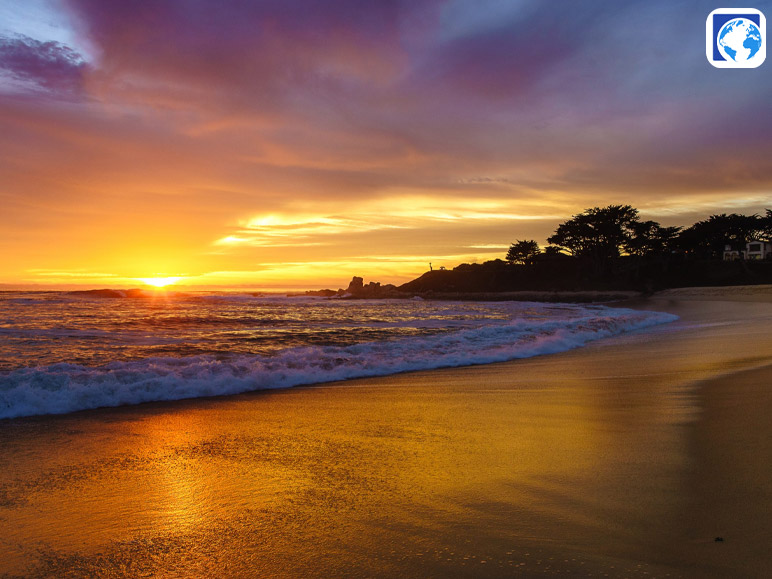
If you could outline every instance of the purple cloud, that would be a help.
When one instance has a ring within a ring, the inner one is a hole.
[[[60,95],[76,95],[81,93],[87,65],[79,54],[67,46],[54,41],[44,42],[22,36],[13,38],[0,38],[0,67],[16,79],[33,83],[38,86]]]
[[[674,3],[663,0],[514,1],[504,9],[501,2],[314,0],[230,0],[217,4],[202,0],[65,0],[95,56],[87,71],[94,100],[108,103],[114,112],[123,106],[170,142],[216,143],[215,150],[229,153],[227,173],[257,181],[270,177],[282,188],[311,196],[320,188],[326,196],[372,194],[398,187],[467,193],[484,187],[488,195],[512,196],[512,190],[565,189],[662,190],[660,182],[678,176],[679,187],[701,190],[715,180],[699,168],[711,166],[720,173],[728,162],[752,182],[772,182],[766,101],[772,77],[758,73],[742,83],[705,63],[704,24],[711,2]],[[48,52],[25,43],[7,68],[44,86],[77,86],[87,67],[59,44]]]
[[[331,3],[306,1],[295,2],[235,0],[220,4],[199,0],[140,0],[128,3],[120,0],[69,0],[69,5],[99,53],[99,67],[106,76],[120,79],[126,89],[152,100],[161,90],[172,100],[211,108],[286,109],[299,93],[325,94],[330,91],[349,90],[357,84],[379,83],[398,73],[405,56],[399,48],[400,24],[403,13],[400,2],[345,0]]]

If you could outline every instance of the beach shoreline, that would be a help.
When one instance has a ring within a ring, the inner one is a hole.
[[[473,577],[579,575],[701,577],[761,577],[772,564],[767,548],[772,502],[768,416],[772,378],[772,298],[767,287],[677,289],[612,305],[676,313],[680,321],[602,340],[562,353],[487,365],[441,369],[216,398],[177,401],[0,422],[0,576],[108,576],[149,573],[171,576],[446,576]]]

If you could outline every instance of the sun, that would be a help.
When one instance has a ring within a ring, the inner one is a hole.
[[[176,283],[183,278],[181,277],[155,277],[153,278],[138,278],[143,282],[148,285],[158,288],[162,288]]]

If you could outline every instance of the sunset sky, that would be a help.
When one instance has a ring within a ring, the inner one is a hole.
[[[534,238],[543,245],[558,223],[588,207],[626,202],[666,225],[688,225],[715,212],[757,213],[772,205],[772,62],[746,70],[714,69],[705,58],[705,19],[719,4],[704,1],[496,0],[456,1],[296,0],[0,0],[0,283],[3,287],[46,286],[137,287],[145,277],[174,277],[191,286],[341,287],[355,274],[383,282],[401,283],[433,267],[500,258],[514,239]],[[748,3],[772,17],[772,1]]]

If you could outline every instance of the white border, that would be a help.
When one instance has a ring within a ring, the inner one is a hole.
[[[706,56],[709,63],[716,68],[757,68],[765,61],[767,40],[766,29],[766,19],[764,15],[760,10],[753,8],[719,8],[711,12],[706,19]],[[760,26],[759,27],[762,38],[762,43],[760,48],[756,55],[751,59],[747,61],[739,63],[733,61],[723,60],[717,61],[713,60],[713,44],[715,40],[713,37],[713,16],[717,14],[755,14],[759,15]]]

